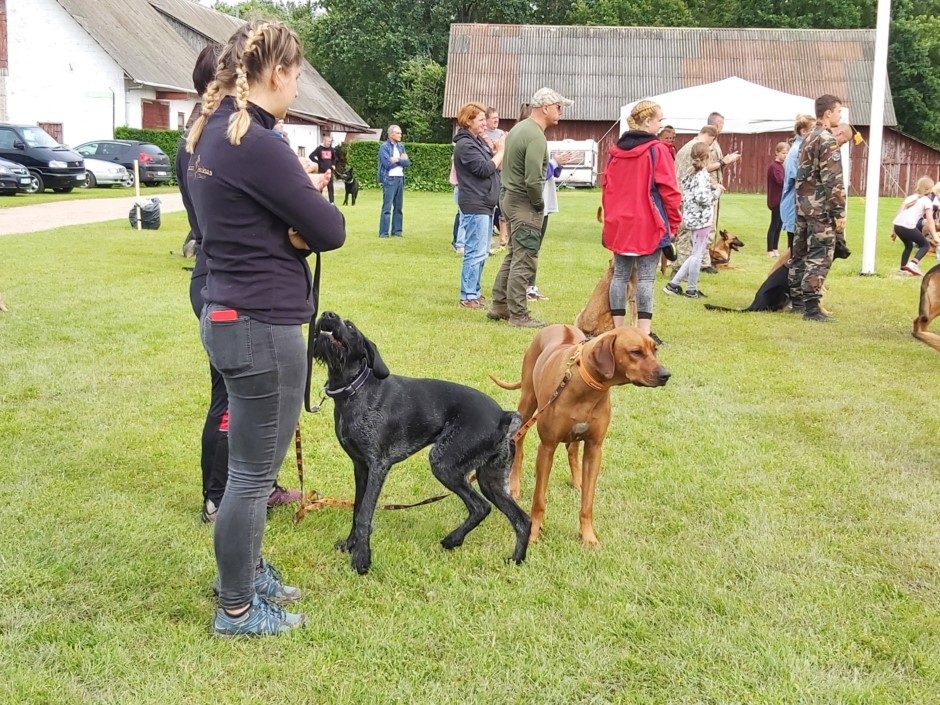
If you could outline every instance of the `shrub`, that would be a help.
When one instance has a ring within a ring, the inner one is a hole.
[[[451,190],[449,177],[453,148],[453,144],[438,144],[406,143],[407,152],[412,164],[406,171],[406,188],[417,191],[429,191],[446,192]],[[377,165],[378,153],[381,142],[373,141],[355,141],[348,144],[346,151],[346,162],[353,168],[362,188],[379,188],[377,181]]]

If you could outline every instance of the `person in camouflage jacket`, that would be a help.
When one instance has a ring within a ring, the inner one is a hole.
[[[802,312],[806,320],[827,321],[831,318],[820,309],[821,289],[831,266],[836,238],[844,235],[846,198],[841,157],[837,142],[831,131],[839,125],[843,101],[831,95],[823,95],[816,100],[817,123],[805,140],[800,151],[795,183],[797,216],[796,229],[789,267],[789,285],[794,312]]]

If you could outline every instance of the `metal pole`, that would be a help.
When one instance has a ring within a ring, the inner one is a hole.
[[[137,220],[137,230],[142,231],[142,213],[140,203],[140,187],[139,166],[139,162],[136,158],[133,162],[134,169],[135,191],[135,197]]]
[[[870,132],[869,137],[865,200],[864,232],[861,274],[875,274],[875,262],[880,186],[880,174],[882,158],[884,111],[887,75],[887,62],[891,0],[878,0],[871,102]]]

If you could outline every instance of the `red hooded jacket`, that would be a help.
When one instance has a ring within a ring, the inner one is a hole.
[[[603,246],[615,253],[644,255],[653,253],[663,245],[664,236],[675,237],[681,221],[680,208],[682,197],[677,187],[674,161],[667,145],[650,133],[631,131],[622,136],[618,143],[627,147],[614,146],[610,149],[602,198],[604,215],[603,232]]]

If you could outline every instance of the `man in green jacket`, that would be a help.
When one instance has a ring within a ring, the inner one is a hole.
[[[526,288],[536,275],[539,251],[541,246],[544,203],[543,194],[548,158],[547,142],[544,133],[547,128],[558,124],[563,108],[572,105],[571,101],[550,88],[540,88],[530,101],[531,113],[528,118],[517,123],[506,136],[502,169],[500,199],[499,203],[501,212],[508,222],[510,234],[508,250],[493,286],[493,301],[488,317],[494,320],[507,320],[513,327],[539,328],[548,325],[531,317],[527,305]]]

